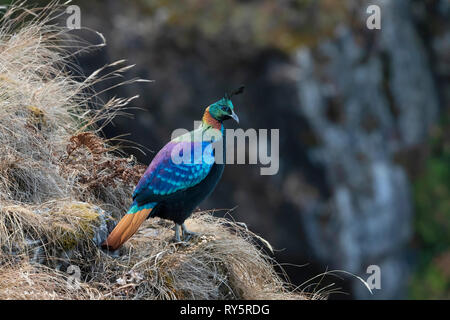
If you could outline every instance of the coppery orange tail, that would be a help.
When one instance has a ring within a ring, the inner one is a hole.
[[[122,246],[138,229],[141,224],[142,224],[149,215],[153,208],[148,209],[143,209],[134,213],[127,213],[119,222],[110,234],[107,239],[101,246],[110,250],[116,250]]]

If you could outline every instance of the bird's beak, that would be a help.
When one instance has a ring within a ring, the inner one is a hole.
[[[238,124],[239,122],[239,118],[235,112],[233,111],[232,110],[231,118],[234,119]]]

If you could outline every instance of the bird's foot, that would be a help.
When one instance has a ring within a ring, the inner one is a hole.
[[[173,228],[175,232],[175,235],[173,240],[174,244],[175,245],[188,246],[188,243],[186,241],[182,240],[181,239],[180,234],[180,230],[181,226],[177,224],[175,224],[174,228]]]
[[[187,229],[184,223],[181,225],[183,236],[184,241],[188,241],[193,237],[199,237],[200,235],[201,234],[191,231],[187,230]]]

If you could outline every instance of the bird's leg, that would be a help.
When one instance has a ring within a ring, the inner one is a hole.
[[[179,224],[175,224],[175,241],[177,242],[181,242],[180,233],[180,226]]]
[[[191,237],[195,236],[199,236],[199,234],[195,232],[187,230],[187,229],[184,223],[181,226],[183,234],[183,237],[185,241],[188,241]]]

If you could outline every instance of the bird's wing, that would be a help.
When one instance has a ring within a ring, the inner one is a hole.
[[[211,142],[203,142],[181,141],[173,140],[160,150],[151,163],[136,187],[132,197],[139,203],[142,203],[157,200],[181,190],[187,189],[201,182],[209,173],[214,163],[214,154]],[[183,163],[178,163],[183,159]]]

